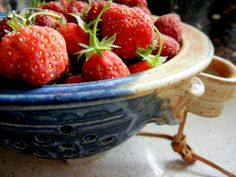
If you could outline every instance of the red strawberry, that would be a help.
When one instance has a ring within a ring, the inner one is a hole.
[[[64,7],[61,2],[55,2],[51,1],[46,3],[40,8],[45,9],[47,9],[60,13],[64,14]]]
[[[45,26],[50,27],[56,29],[60,27],[62,21],[66,21],[64,15],[60,13],[50,10],[47,10],[47,12],[42,12],[42,14],[36,15],[35,19],[35,23],[40,26]],[[43,13],[48,13],[48,15],[46,14]]]
[[[108,2],[106,1],[94,1],[88,11],[86,17],[85,17],[87,22],[90,22],[96,19],[98,15],[103,8]],[[114,4],[112,3],[111,5],[113,6]]]
[[[87,2],[83,1],[72,0],[68,2],[65,6],[65,11],[68,13],[82,13],[85,9],[85,8],[88,4]]]
[[[0,21],[0,41],[9,31],[10,33],[13,29],[8,25],[8,22],[12,19],[10,17],[6,17]]]
[[[50,83],[55,79],[59,77],[61,73],[63,73],[68,63],[68,56],[67,56],[65,40],[60,33],[53,29],[48,27],[43,27],[32,25],[28,26],[19,28],[17,32],[13,32],[5,36],[0,43],[0,47],[1,55],[0,59],[1,61],[0,70],[0,74],[6,77],[19,78],[32,85],[39,86]],[[12,72],[14,68],[14,73]]]
[[[140,7],[144,6],[147,7],[148,5],[148,4],[146,0],[115,0],[113,1],[119,4],[124,4],[131,7]]]
[[[84,48],[79,44],[82,43],[88,45],[89,43],[89,34],[84,31],[83,30],[81,27],[74,23],[66,23],[65,25],[61,26],[60,25],[59,31],[63,36],[66,42],[68,54],[71,55],[72,55],[79,52]]]
[[[169,58],[167,59],[173,58],[180,50],[180,44],[173,38],[169,36],[162,34],[162,39],[163,47],[161,52],[161,56],[165,56]],[[158,49],[159,49],[159,41],[157,44],[157,50],[152,53],[155,54],[156,54]]]
[[[70,0],[60,0],[60,2],[62,5],[64,7],[70,3],[72,1]]]
[[[140,60],[142,61],[139,61],[128,66],[129,72],[132,74],[134,74],[145,71],[146,70],[151,69],[153,67],[149,62],[145,60]]]
[[[161,64],[165,62],[166,58],[167,57],[160,57],[152,55],[148,55],[150,56],[144,56],[144,58],[141,58],[143,59],[132,64],[128,65],[128,68],[131,74],[134,74],[142,72],[152,68],[160,66]]]
[[[77,75],[73,75],[68,77],[65,81],[65,83],[69,84],[74,83],[79,83],[84,82],[84,80],[81,74]]]
[[[155,41],[153,41],[152,45],[150,45],[147,49],[143,49],[139,48],[137,51],[138,56],[141,58],[141,61],[138,61],[134,63],[129,65],[128,67],[131,74],[133,74],[137,73],[142,72],[149,69],[160,66],[164,61],[165,63],[166,57],[161,57],[160,54],[162,47],[163,47],[161,43],[159,50],[158,48],[158,50],[157,54],[153,55],[152,53],[155,48],[157,42]]]
[[[137,48],[147,48],[152,42],[154,38],[155,34],[153,29],[151,17],[138,8],[131,8],[127,6],[123,5],[115,5],[117,6],[112,6],[103,14],[102,19],[102,36],[111,36],[116,34],[116,41],[113,43],[121,47],[113,50],[118,56],[125,60],[130,59],[134,59],[136,56],[136,52]]]
[[[154,24],[160,32],[166,35],[170,36],[176,40],[178,42],[180,42],[182,37],[181,26],[181,21],[179,16],[175,14],[171,13],[160,16],[157,20],[156,20]]]
[[[126,65],[123,62],[116,54],[111,51],[106,50],[102,50],[104,51],[101,51],[102,56],[100,56],[96,53],[93,54],[84,64],[82,70],[83,75],[86,81],[93,81],[100,80],[117,78],[129,75],[130,74],[128,69]]]
[[[73,22],[75,23],[77,22],[75,17],[74,17],[71,15],[69,15],[74,13],[75,14],[79,13],[82,14],[87,6],[88,5],[87,2],[81,1],[72,0],[67,6],[66,4],[65,10],[67,14],[67,19],[69,22]]]
[[[13,46],[13,42],[12,38],[17,34],[14,31],[8,34],[3,37],[1,42],[0,43],[0,63],[0,75],[4,76],[9,79],[16,78],[16,77],[18,73],[17,64],[18,59],[19,61],[20,55],[17,49]]]
[[[161,64],[165,62],[167,57],[162,57],[160,56],[164,46],[165,47],[167,46],[163,45],[164,43],[162,39],[161,34],[155,26],[154,25],[154,29],[158,38],[157,40],[153,40],[151,45],[149,45],[146,49],[140,48],[138,48],[137,53],[137,54],[141,59],[142,60],[129,65],[128,67],[131,74],[139,73],[152,68],[160,66]],[[178,45],[177,41],[174,40]],[[160,39],[161,37],[161,41]],[[156,55],[153,55],[154,54]]]
[[[146,13],[150,15],[151,15],[151,13],[149,9],[148,10],[148,5],[147,0],[114,0],[115,3],[122,4],[126,5],[130,7],[137,7],[144,11]]]
[[[117,78],[129,75],[130,74],[128,69],[124,62],[117,56],[114,52],[110,51],[112,47],[118,47],[112,44],[115,40],[115,35],[109,38],[103,38],[100,42],[98,39],[96,35],[97,29],[98,24],[103,13],[109,8],[110,4],[109,2],[107,5],[105,5],[98,15],[99,16],[95,19],[93,29],[90,34],[90,46],[88,46],[84,45],[85,49],[81,52],[81,54],[85,53],[86,59],[82,67],[82,74],[85,80],[88,81],[92,81]]]

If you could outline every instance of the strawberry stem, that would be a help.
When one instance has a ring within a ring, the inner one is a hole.
[[[111,3],[111,1],[109,1],[109,3],[104,6],[102,10],[100,12],[97,17],[92,23],[88,24],[90,27],[93,23],[93,28],[92,30],[88,32],[90,36],[90,46],[88,46],[85,44],[80,43],[80,47],[81,46],[84,48],[86,48],[79,52],[80,55],[78,56],[81,57],[84,53],[87,61],[95,52],[101,57],[102,57],[102,53],[101,50],[112,50],[112,48],[118,48],[119,46],[113,44],[116,38],[116,34],[108,38],[109,37],[104,37],[100,42],[98,38],[97,37],[97,30],[98,24],[101,20],[101,17],[104,12],[110,7]]]
[[[146,48],[147,49],[139,48],[137,50],[137,55],[141,57],[143,59],[141,60],[146,60],[152,67],[156,67],[160,65],[164,62],[165,62],[166,58],[167,57],[160,57],[163,46],[162,38],[161,34],[157,28],[153,25],[154,30],[156,33],[158,37],[159,47],[158,51],[156,55],[152,55],[152,52],[156,49],[157,41],[155,40],[153,40],[151,45]]]
[[[45,4],[47,2],[44,0],[33,0],[31,4],[31,8],[32,7],[28,12],[26,15],[26,18],[30,17],[33,11],[33,8],[38,8]]]
[[[78,25],[86,32],[89,33],[90,31],[90,30],[87,26],[87,24],[83,21],[81,17],[81,13],[70,13],[68,14],[74,17],[75,17],[76,20]]]
[[[29,22],[32,24],[33,24],[33,20],[34,21],[36,16],[39,15],[46,15],[50,16],[54,18],[60,19],[61,21],[62,17],[61,16],[54,13],[52,13],[45,11],[41,11],[43,12],[37,12],[28,17]]]
[[[21,16],[17,14],[13,11],[9,16],[11,19],[8,23],[8,24],[13,30],[14,31],[18,31],[18,29],[24,26],[26,26],[26,19]]]
[[[105,7],[101,10],[96,19],[93,27],[92,40],[91,39],[92,45],[92,47],[94,47],[97,53],[101,56],[102,56],[102,54],[99,48],[97,36],[96,33],[97,35],[97,28],[98,24],[101,20],[101,17],[104,12],[110,7],[110,3],[106,4],[106,6],[103,6]]]
[[[31,4],[31,7],[36,7],[36,8],[41,6],[45,4],[47,2],[44,0],[33,0]]]
[[[159,49],[157,53],[157,57],[160,57],[161,52],[163,47],[163,43],[161,34],[157,28],[155,28],[157,27],[153,25],[154,30],[157,34],[159,41]]]

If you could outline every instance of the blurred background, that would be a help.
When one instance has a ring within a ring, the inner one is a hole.
[[[215,48],[215,54],[222,57],[226,58],[230,60],[236,65],[236,0],[180,0],[148,0],[149,8],[153,14],[157,15],[161,15],[172,12],[179,14],[183,22],[190,24],[196,27],[202,31],[211,38],[212,41]],[[0,0],[0,12],[12,9],[21,9],[26,6],[31,4],[31,0]]]
[[[172,12],[176,13],[180,15],[182,21],[192,25],[196,27],[202,31],[211,38],[212,41],[215,48],[215,54],[219,56],[224,57],[230,60],[236,65],[236,0],[223,0],[225,1],[219,0],[148,0],[149,4],[149,8],[153,13],[157,15],[161,15],[167,13]]]

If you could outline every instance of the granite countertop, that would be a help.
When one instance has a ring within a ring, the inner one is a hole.
[[[83,161],[76,164],[69,164],[62,161],[46,160],[24,155],[2,148],[0,148],[0,177],[87,177],[223,177],[224,175],[200,162],[197,162],[192,165],[187,165],[179,156],[179,155],[173,152],[168,141],[162,139],[136,136],[130,139],[126,142],[105,154],[97,160],[89,162]],[[189,143],[197,153],[220,165],[230,171],[236,174],[236,137],[236,121],[235,117],[236,113],[236,98],[226,104],[223,114],[217,118],[207,119],[191,114],[189,114],[185,133],[187,136]],[[143,129],[148,131],[175,134],[177,130],[177,126],[158,126],[153,124],[149,124]]]

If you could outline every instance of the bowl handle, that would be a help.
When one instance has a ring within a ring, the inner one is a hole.
[[[236,88],[236,66],[227,60],[217,56],[214,56],[214,57],[210,65],[202,72],[198,75],[198,76],[204,84],[205,86],[205,91],[204,95],[190,103],[187,108],[187,111],[204,117],[216,117],[220,115],[222,113],[223,109],[225,103],[234,97]]]
[[[203,95],[205,91],[205,87],[202,81],[197,77],[191,77],[193,78],[187,80],[182,83],[168,89],[166,89],[158,93],[159,97],[161,98],[162,102],[159,114],[159,118],[157,119],[156,117],[155,122],[157,124],[166,124],[173,125],[179,123],[184,117],[189,105]]]
[[[202,72],[198,75],[175,85],[169,88],[157,91],[157,94],[161,101],[161,106],[157,114],[156,111],[151,117],[151,122],[155,122],[157,124],[166,124],[173,125],[178,123],[182,121],[185,116],[185,113],[188,112],[204,117],[215,117],[219,116],[222,112],[225,103],[234,97],[236,88],[236,66],[227,60],[217,56],[214,56],[209,66]]]
[[[180,121],[184,118],[185,114],[185,112],[188,112],[188,109],[189,105],[199,99],[199,97],[203,96],[205,92],[205,87],[202,81],[197,77],[193,77],[190,81],[185,84],[181,85],[180,90],[181,91],[185,90],[183,93],[183,95],[178,97],[178,100],[174,102],[176,104],[172,105],[172,106],[171,110],[177,120]]]

